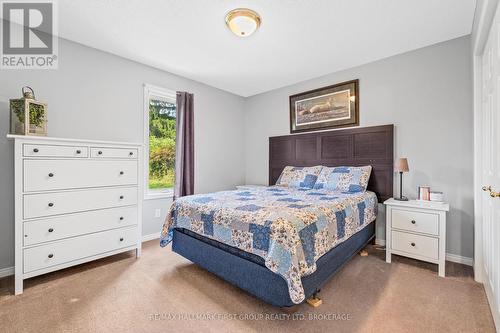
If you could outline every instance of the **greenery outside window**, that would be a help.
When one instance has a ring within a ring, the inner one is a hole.
[[[175,158],[176,136],[176,96],[175,92],[162,88],[149,85],[145,85],[144,92],[144,98],[145,152],[145,199],[148,199],[173,196],[173,190],[175,178]]]

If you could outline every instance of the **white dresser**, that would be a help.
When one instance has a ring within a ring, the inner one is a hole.
[[[63,139],[42,137],[7,135],[14,143],[15,179],[15,294],[23,293],[23,280],[35,276],[122,252],[135,249],[137,258],[141,253],[142,190],[140,181],[142,173],[142,148],[139,144]]]
[[[445,276],[446,223],[446,212],[449,211],[449,205],[445,203],[412,200],[406,201],[398,201],[391,198],[385,201],[386,209],[386,262],[391,263],[391,254],[395,254],[433,263],[438,264],[438,273],[441,278]]]

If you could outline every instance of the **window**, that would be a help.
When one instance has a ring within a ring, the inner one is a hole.
[[[175,176],[176,116],[176,97],[175,92],[165,89],[149,85],[145,85],[144,92],[145,155],[145,198],[169,197],[173,195],[173,191]]]

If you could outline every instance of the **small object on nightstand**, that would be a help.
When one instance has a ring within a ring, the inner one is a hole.
[[[443,192],[435,191],[431,191],[430,194],[430,201],[438,202],[442,202],[444,201],[444,197]]]
[[[402,181],[403,173],[405,172],[409,172],[409,170],[407,158],[399,158],[396,162],[394,168],[396,172],[399,172],[400,176],[400,196],[393,199],[400,201],[408,201],[408,198],[403,196],[402,191],[403,186]]]
[[[433,263],[439,265],[438,274],[441,278],[445,276],[446,223],[446,212],[449,211],[449,205],[445,203],[426,201],[411,200],[407,201],[398,201],[393,199],[389,199],[384,202],[386,206],[386,262],[391,263],[391,254],[395,254],[412,258]]]
[[[426,201],[430,201],[430,186],[419,186],[418,189],[418,200]]]

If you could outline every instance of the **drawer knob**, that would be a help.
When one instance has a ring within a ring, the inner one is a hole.
[[[121,242],[125,239],[123,237],[120,237],[120,242]]]
[[[124,171],[120,171],[120,175],[124,175]]]
[[[48,255],[48,258],[53,258],[54,256],[52,253]]]
[[[413,242],[411,242],[411,246],[414,247],[415,247],[416,244]]]
[[[123,199],[124,199],[124,196],[122,195],[118,198]]]
[[[54,205],[55,204],[51,202],[49,203],[48,204],[49,207],[53,207]]]
[[[124,220],[124,217],[122,216],[118,219],[120,219],[120,221]]]
[[[48,231],[50,233],[51,233],[55,230],[53,228],[49,228]]]
[[[39,149],[38,148],[34,148],[33,151],[34,153],[38,153],[39,151]]]
[[[76,154],[81,154],[81,150],[76,150]]]
[[[103,152],[102,151],[98,151],[98,154],[101,155],[102,155]]]
[[[53,177],[55,175],[53,173],[49,173],[48,175],[49,177]]]
[[[415,220],[411,220],[412,225],[413,224],[416,224],[416,221]]]
[[[129,152],[129,154],[131,157],[134,153],[133,152]]]

